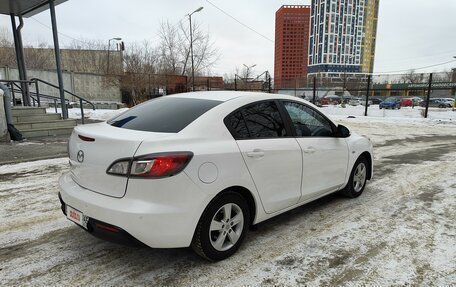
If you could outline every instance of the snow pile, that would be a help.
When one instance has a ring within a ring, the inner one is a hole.
[[[105,109],[98,109],[94,110],[90,109],[84,109],[84,117],[89,119],[91,120],[95,120],[106,121],[128,110],[128,108],[124,108],[115,110]],[[76,119],[80,119],[81,117],[81,110],[78,108],[69,108],[68,111],[69,118]],[[48,108],[46,113],[55,113],[55,109],[53,108]],[[61,113],[61,109],[59,107],[58,109],[58,113]]]
[[[405,107],[396,110],[384,109],[379,109],[379,105],[373,105],[368,107],[368,118],[382,118],[397,121],[410,121],[411,120],[416,121],[439,120],[456,121],[456,111],[452,111],[452,109],[429,108],[428,115],[428,119],[425,119],[422,115],[424,112],[424,108],[420,107],[410,108],[412,107]],[[333,116],[347,116],[364,117],[365,107],[363,106],[351,106],[347,105],[345,108],[340,105],[331,105],[322,107],[321,110],[326,114]]]

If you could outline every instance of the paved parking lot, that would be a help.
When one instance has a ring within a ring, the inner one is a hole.
[[[370,137],[375,147],[375,176],[359,199],[350,200],[334,194],[260,224],[257,232],[250,232],[238,254],[222,262],[209,263],[200,258],[189,249],[167,249],[129,248],[98,240],[64,218],[57,197],[59,175],[68,170],[66,158],[53,159],[0,166],[0,281],[0,285],[132,285],[171,286],[310,285],[426,285],[450,285],[456,283],[456,125],[433,122],[403,123],[374,122],[357,119],[340,120],[354,131]]]

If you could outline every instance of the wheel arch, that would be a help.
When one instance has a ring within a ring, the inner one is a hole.
[[[240,195],[246,200],[249,210],[250,220],[249,225],[252,225],[256,218],[257,214],[257,209],[258,207],[255,198],[250,190],[245,187],[234,185],[236,186],[231,186],[226,188],[222,190],[214,196],[204,208],[204,209],[201,213],[199,220],[200,220],[205,213],[208,207],[218,198],[224,194],[230,192],[234,192]]]
[[[242,186],[232,186],[227,188],[226,188],[217,194],[217,195],[214,199],[223,194],[227,192],[235,192],[241,195],[246,201],[249,208],[249,214],[250,220],[249,225],[252,225],[256,218],[257,206],[255,199],[251,191],[248,189]]]
[[[369,181],[372,177],[373,170],[372,165],[373,161],[371,153],[367,151],[361,153],[358,159],[362,157],[364,157],[366,160],[368,164],[368,171],[367,178]]]

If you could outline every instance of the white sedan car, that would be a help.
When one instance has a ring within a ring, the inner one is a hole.
[[[351,132],[342,125],[337,126],[316,107],[308,102],[295,97],[273,94],[234,92],[197,92],[163,97],[145,102],[106,122],[75,127],[69,142],[69,162],[72,170],[60,178],[60,198],[64,214],[71,220],[95,236],[116,242],[146,245],[155,248],[191,247],[200,255],[210,260],[222,260],[236,252],[251,226],[321,197],[339,191],[351,198],[359,197],[373,172],[373,154],[371,141]]]

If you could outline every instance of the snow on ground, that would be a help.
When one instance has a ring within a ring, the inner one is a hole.
[[[440,122],[432,120],[408,122],[371,120],[362,117],[348,119],[345,115],[337,118],[337,122],[345,125],[355,132],[368,136],[374,142],[375,156],[374,179],[369,182],[363,195],[352,200],[335,195],[331,195],[260,224],[257,232],[250,232],[238,253],[223,262],[209,263],[195,255],[190,249],[165,249],[131,248],[108,243],[95,238],[64,218],[57,195],[58,189],[57,180],[61,174],[68,171],[67,159],[58,159],[0,166],[0,281],[0,285],[105,285],[196,286],[245,286],[274,285],[278,286],[395,285],[450,286],[456,283],[456,148],[456,125],[451,122]]]
[[[379,109],[379,105],[373,105],[368,107],[368,117],[375,118],[389,118],[398,121],[403,121],[407,122],[411,119],[425,121],[424,114],[425,108],[419,107],[403,107],[400,109]],[[325,113],[332,115],[343,115],[364,116],[365,111],[365,107],[361,105],[355,106],[349,106],[343,107],[340,105],[329,105],[322,108]],[[450,108],[429,108],[428,113],[428,119],[435,120],[441,120],[456,121],[456,111],[454,111]]]
[[[127,108],[123,108],[121,109],[116,110],[104,109],[98,109],[94,110],[90,109],[84,109],[84,117],[92,120],[96,120],[105,121],[110,119],[127,110],[129,109]],[[77,119],[81,119],[81,110],[78,108],[71,108],[69,109],[68,110],[69,118]],[[53,108],[48,108],[46,113],[55,113],[55,109]],[[61,109],[59,107],[56,112],[61,113]]]

